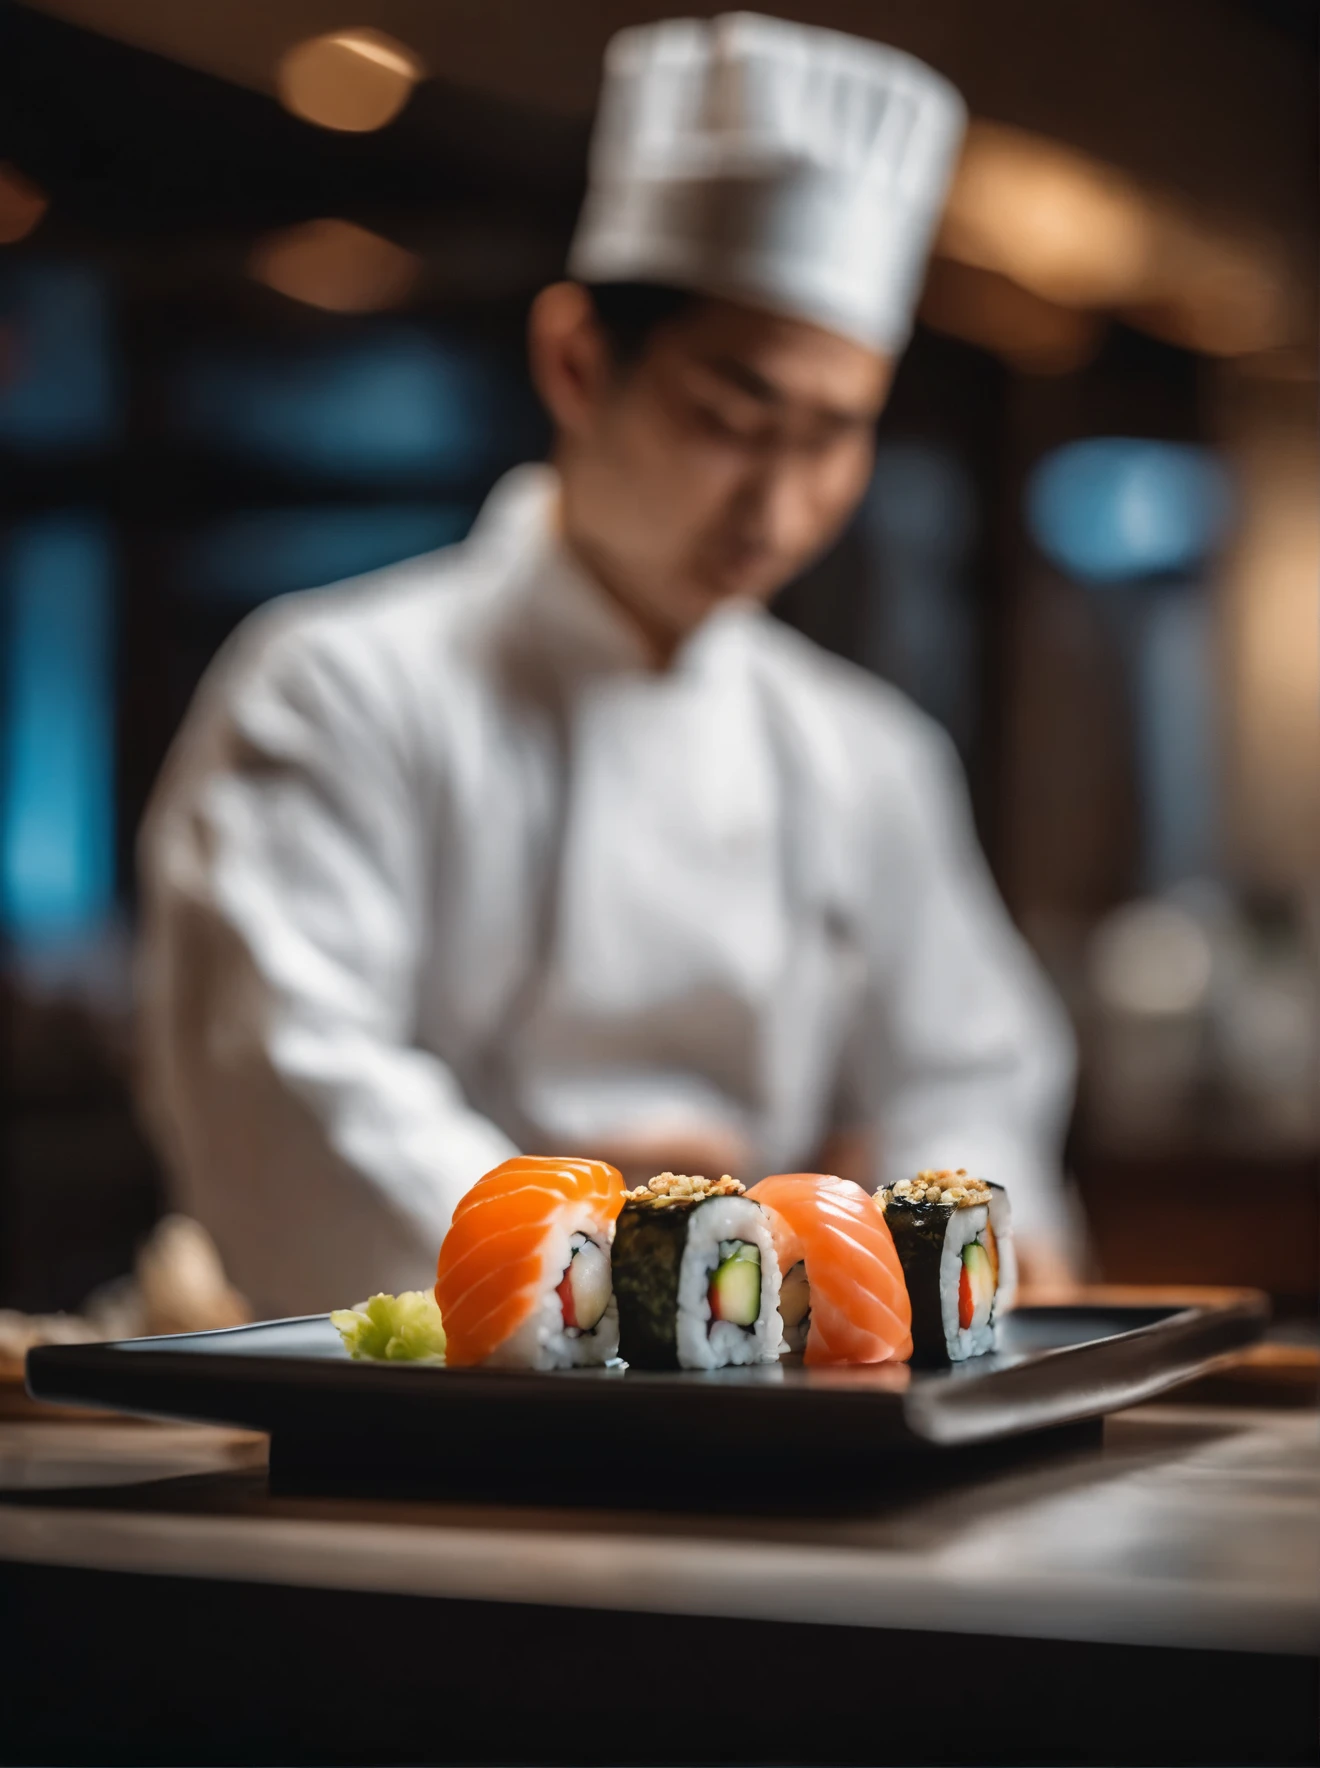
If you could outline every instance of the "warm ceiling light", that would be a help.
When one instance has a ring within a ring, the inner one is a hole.
[[[1151,218],[1142,194],[1119,174],[1071,149],[1011,128],[976,121],[970,129],[941,230],[939,251],[964,264],[1000,273],[1049,300],[1069,305],[1110,305],[1128,299],[1145,286],[1152,249]]]
[[[358,313],[393,307],[406,300],[418,283],[421,265],[416,255],[376,234],[344,220],[321,218],[260,239],[249,260],[250,273],[265,285],[293,299],[328,311]]]
[[[0,162],[0,244],[15,244],[33,231],[48,207],[48,200],[44,194],[10,164]]]
[[[399,115],[425,68],[405,45],[371,28],[358,28],[327,34],[299,43],[284,54],[278,67],[277,86],[282,103],[294,114],[323,127],[346,132],[367,132],[381,128]]]
[[[976,120],[970,128],[936,246],[939,256],[969,271],[993,274],[1060,308],[1115,311],[1154,334],[1208,355],[1233,356],[1280,348],[1304,337],[1292,271],[1269,238],[1226,234],[1211,220],[1071,148],[1017,129]]]

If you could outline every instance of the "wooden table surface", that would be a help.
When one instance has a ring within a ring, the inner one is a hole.
[[[1313,1760],[1320,1605],[1320,1456],[1315,1412],[1162,1403],[1112,1416],[1100,1442],[894,1490],[844,1514],[576,1509],[278,1496],[267,1487],[264,1438],[225,1430],[98,1419],[0,1423],[0,1655],[8,1675],[0,1762],[754,1762],[1285,1762]]]
[[[1138,1407],[1108,1420],[1102,1444],[999,1468],[970,1484],[931,1480],[842,1515],[725,1515],[277,1497],[266,1489],[263,1438],[236,1431],[110,1421],[0,1424],[0,1561],[437,1597],[768,1620],[1289,1653],[1314,1651],[1320,1643],[1320,1458],[1315,1413],[1167,1405]]]

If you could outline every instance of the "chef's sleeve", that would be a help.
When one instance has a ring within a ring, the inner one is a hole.
[[[482,1173],[517,1150],[505,1135],[468,1105],[450,1068],[414,1043],[417,985],[427,937],[427,857],[418,793],[439,785],[411,778],[400,701],[388,682],[295,626],[269,636],[259,619],[209,678],[162,777],[141,841],[144,925],[138,964],[144,1101],[186,1206],[212,1230],[232,1277],[260,1312],[294,1313],[350,1304],[373,1292],[428,1285],[454,1203]]]
[[[886,1183],[926,1168],[961,1168],[1007,1186],[1019,1234],[1075,1259],[1081,1249],[1082,1221],[1062,1175],[1062,1145],[1073,1094],[1075,1055],[1069,1020],[1004,909],[975,836],[961,767],[944,732],[924,721],[912,728],[861,822],[868,835],[866,910],[867,985],[856,1051],[879,1140],[881,1176]]]

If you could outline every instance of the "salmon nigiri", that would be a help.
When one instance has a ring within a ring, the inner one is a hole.
[[[617,1352],[618,1326],[610,1279],[610,1243],[626,1190],[620,1172],[597,1160],[516,1156],[487,1173],[459,1202],[440,1252],[435,1294],[445,1328],[448,1365],[555,1368],[607,1362]]]
[[[903,1273],[883,1211],[858,1184],[824,1174],[784,1174],[766,1177],[747,1193],[767,1210],[782,1275],[780,1307],[790,1348],[804,1348],[806,1364],[873,1363],[912,1356],[911,1309]]]

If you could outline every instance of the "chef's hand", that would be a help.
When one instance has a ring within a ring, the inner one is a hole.
[[[749,1185],[762,1175],[750,1171],[751,1149],[746,1140],[725,1126],[677,1128],[671,1131],[660,1130],[613,1136],[593,1145],[593,1155],[618,1167],[630,1189],[647,1183],[651,1177],[667,1171],[679,1174],[701,1175],[714,1180],[727,1173]]]

